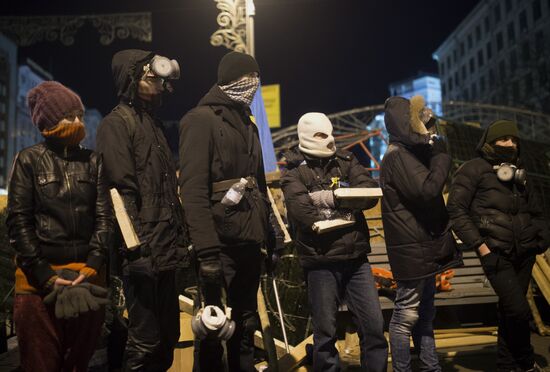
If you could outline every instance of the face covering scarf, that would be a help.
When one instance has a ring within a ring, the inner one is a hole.
[[[226,85],[220,86],[220,89],[232,100],[248,106],[252,103],[255,94],[258,88],[259,84],[259,77],[245,77],[241,79]]]
[[[482,150],[488,159],[492,162],[496,164],[504,163],[508,163],[515,164],[517,160],[517,149],[511,147],[505,146],[491,145],[486,143],[482,148]]]
[[[86,133],[84,124],[80,122],[76,123],[60,123],[51,129],[42,131],[42,135],[46,138],[54,139],[57,142],[65,146],[75,146],[79,144],[84,138]]]

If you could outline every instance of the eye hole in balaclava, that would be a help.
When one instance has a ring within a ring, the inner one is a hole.
[[[321,113],[307,113],[300,118],[298,125],[299,149],[303,152],[312,156],[324,158],[332,156],[336,152],[335,140],[333,136],[332,137],[333,128],[331,123],[327,116]]]

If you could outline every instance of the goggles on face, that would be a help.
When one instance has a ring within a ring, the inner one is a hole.
[[[143,67],[145,74],[151,73],[157,77],[169,80],[176,80],[180,78],[180,69],[179,65],[177,61],[173,59],[171,60],[163,56],[155,55],[150,62]]]

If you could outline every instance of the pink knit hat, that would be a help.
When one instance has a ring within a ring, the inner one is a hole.
[[[47,81],[42,83],[30,90],[27,96],[27,100],[33,124],[41,131],[50,129],[56,125],[68,114],[79,110],[84,111],[83,105],[79,96],[74,92],[60,83],[55,81]]]

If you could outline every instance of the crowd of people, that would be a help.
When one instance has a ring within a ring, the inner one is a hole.
[[[190,260],[198,280],[192,329],[195,334],[194,371],[254,371],[254,332],[258,329],[257,294],[263,264],[272,271],[283,246],[283,233],[270,204],[258,131],[250,107],[260,81],[260,68],[255,58],[240,52],[227,53],[219,63],[216,83],[180,122],[179,173],[156,113],[180,72],[177,61],[144,50],[124,50],[113,55],[112,70],[119,103],[98,126],[96,152],[79,146],[85,136],[84,107],[77,93],[57,82],[43,82],[27,94],[32,121],[45,140],[16,154],[9,182],[7,226],[16,261],[14,314],[22,371],[86,371],[102,329],[108,297],[108,270],[120,269],[128,315],[128,334],[123,361],[124,371],[167,371],[171,366],[180,328],[176,271],[183,260]],[[369,230],[363,211],[374,207],[379,201],[368,197],[349,205],[334,196],[339,188],[382,188],[381,207],[388,257],[397,284],[395,305],[389,328],[393,371],[411,371],[411,336],[423,371],[440,371],[433,335],[435,275],[461,265],[464,248],[476,251],[484,271],[499,298],[497,371],[537,371],[529,330],[530,311],[525,297],[534,260],[550,246],[550,233],[521,162],[519,131],[515,122],[505,119],[489,124],[477,149],[479,157],[462,164],[452,179],[447,206],[442,194],[453,165],[444,138],[436,133],[435,117],[419,96],[411,98],[391,97],[385,102],[385,122],[390,144],[382,162],[379,182],[373,179],[352,153],[336,147],[332,124],[324,113],[304,113],[297,125],[299,145],[285,154],[286,165],[280,178],[288,219],[305,279],[313,332],[313,371],[339,371],[340,365],[337,348],[336,317],[339,306],[345,304],[352,315],[360,340],[360,366],[366,371],[387,371],[388,350],[381,307],[369,261]],[[110,197],[111,188],[120,193],[131,227],[140,243],[136,250],[124,242]],[[344,220],[342,227],[320,234],[317,222],[336,219]],[[463,241],[459,247],[453,232]]]

